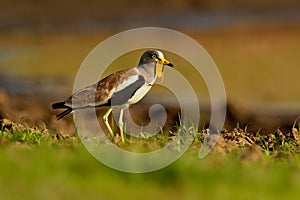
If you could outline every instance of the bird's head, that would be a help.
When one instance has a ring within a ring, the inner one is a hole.
[[[145,52],[144,52],[140,60],[139,65],[151,63],[155,63],[156,65],[156,71],[157,77],[161,78],[163,75],[164,67],[165,65],[171,67],[173,67],[173,64],[164,58],[164,56],[162,52],[157,50],[149,50]]]

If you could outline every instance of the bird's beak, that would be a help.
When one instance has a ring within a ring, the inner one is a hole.
[[[173,67],[173,64],[169,62],[169,61],[164,58],[158,58],[159,61],[157,62],[156,69],[156,73],[158,78],[162,78],[163,81],[164,71],[163,73],[164,69],[164,65],[166,65],[170,67]]]
[[[164,65],[166,65],[172,67],[173,67],[173,64],[169,62],[169,61],[164,58],[159,58],[160,63]]]

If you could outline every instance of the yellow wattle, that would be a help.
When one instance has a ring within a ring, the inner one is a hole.
[[[161,64],[157,62],[156,65],[156,73],[158,78],[161,78],[163,75],[163,64]]]

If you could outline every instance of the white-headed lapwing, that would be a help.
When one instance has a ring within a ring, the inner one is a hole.
[[[127,108],[131,105],[136,103],[142,99],[151,88],[157,77],[161,78],[163,76],[164,64],[173,68],[173,64],[166,60],[162,52],[157,50],[149,50],[144,52],[140,59],[138,66],[133,68],[119,71],[111,74],[94,84],[84,88],[76,92],[65,101],[52,104],[52,109],[67,109],[56,116],[58,120],[70,113],[76,110],[81,109],[95,107],[109,107],[108,111],[104,114],[103,118],[104,122],[107,127],[110,134],[114,136],[113,132],[108,122],[108,117],[115,106],[121,108],[118,122],[120,130],[121,139],[124,144],[123,127],[123,109]]]

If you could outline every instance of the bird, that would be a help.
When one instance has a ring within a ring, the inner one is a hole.
[[[141,56],[138,64],[135,68],[125,69],[113,73],[100,80],[96,83],[79,90],[73,94],[66,100],[52,104],[52,109],[66,109],[57,115],[55,119],[59,120],[70,113],[80,109],[99,107],[108,107],[108,109],[103,116],[103,120],[111,136],[114,137],[114,134],[108,121],[108,118],[113,108],[120,108],[120,112],[118,122],[122,144],[125,143],[124,136],[123,110],[140,101],[150,90],[157,78],[163,78],[164,66],[173,67],[173,64],[164,58],[164,54],[158,50],[146,50]]]

